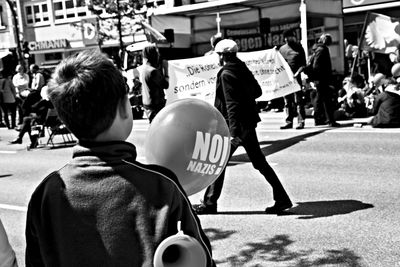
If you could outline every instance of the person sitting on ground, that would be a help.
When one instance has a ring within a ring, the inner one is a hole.
[[[177,225],[180,221],[181,231],[199,241],[205,252],[207,260],[207,267],[215,266],[211,253],[211,245],[191,207],[191,203],[174,173],[163,167],[156,165],[147,165],[137,162],[136,146],[126,141],[132,130],[133,122],[127,89],[122,74],[105,55],[91,51],[86,51],[64,59],[56,68],[53,77],[49,84],[49,97],[55,108],[60,119],[79,141],[78,145],[73,148],[73,158],[64,166],[48,175],[35,190],[29,201],[26,224],[26,266],[153,266],[153,260],[156,249],[163,240],[178,233]]]
[[[32,135],[31,132],[32,126],[36,124],[42,124],[45,122],[47,115],[49,109],[54,108],[50,101],[47,100],[40,97],[39,101],[38,101],[29,108],[30,113],[26,116],[24,118],[17,138],[10,142],[10,144],[22,144],[25,133],[28,133],[31,142],[29,148],[34,148],[37,146],[37,142],[39,137],[36,135]]]
[[[367,116],[367,111],[366,106],[364,100],[364,92],[367,87],[364,78],[360,74],[356,74],[348,80],[345,80],[343,88],[339,90],[338,102],[340,106],[339,110],[334,113],[336,114],[341,111],[345,113],[347,118],[361,118]]]
[[[385,91],[376,96],[373,105],[373,113],[374,117],[371,119],[370,123],[373,127],[380,128],[395,128],[400,127],[400,63],[396,63],[392,68],[392,72],[393,76],[389,83],[385,89]]]
[[[381,73],[376,73],[373,77],[370,82],[370,84],[364,93],[364,100],[367,110],[368,115],[372,115],[373,113],[373,103],[376,96],[384,91],[389,82],[389,78],[388,80],[385,75]]]

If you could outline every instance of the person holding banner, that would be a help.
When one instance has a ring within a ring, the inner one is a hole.
[[[301,44],[297,41],[296,36],[294,30],[290,29],[285,31],[284,31],[283,35],[285,40],[285,44],[280,47],[279,51],[285,60],[286,60],[294,74],[294,77],[297,81],[300,86],[302,86],[301,73],[304,69],[306,65],[306,58],[304,50]],[[306,119],[305,108],[303,98],[303,90],[296,91],[297,92],[284,96],[286,117],[286,124],[279,129],[291,129],[293,126],[293,120],[297,113],[298,123],[296,129],[303,129],[305,125],[305,117]]]
[[[154,118],[159,111],[165,106],[166,102],[165,96],[164,89],[168,89],[169,86],[168,77],[164,75],[160,68],[160,55],[158,49],[155,45],[149,45],[142,50],[143,60],[143,65],[139,67],[140,79],[142,86],[142,100],[145,111],[150,123],[151,123]]]
[[[33,192],[28,205],[26,224],[26,266],[126,266],[135,267],[152,266],[157,248],[166,239],[178,233],[178,229],[197,240],[204,252],[206,260],[206,267],[214,267],[210,243],[201,226],[199,219],[193,211],[189,200],[176,175],[167,168],[157,165],[142,164],[136,160],[137,155],[135,145],[125,141],[132,131],[133,122],[126,84],[121,73],[104,54],[87,50],[65,59],[56,67],[53,78],[49,85],[49,97],[62,121],[79,140],[79,144],[73,149],[73,158],[61,168],[50,173]]]
[[[321,125],[325,125],[327,122],[330,127],[339,127],[340,125],[335,121],[334,116],[334,105],[332,97],[332,89],[330,88],[332,77],[332,67],[329,49],[328,47],[332,42],[332,38],[330,34],[322,34],[317,43],[311,60],[309,64],[310,70],[306,73],[309,77],[314,83],[316,87],[316,96],[314,110],[314,118],[316,126]],[[321,118],[327,119],[327,121],[323,121]]]
[[[213,35],[210,39],[211,50],[208,51],[204,54],[205,56],[214,54],[215,52],[215,47],[218,42],[222,40],[221,34],[220,33],[216,33],[218,34]]]
[[[256,132],[257,123],[261,120],[259,116],[255,99],[262,95],[262,91],[257,81],[244,62],[237,57],[238,47],[235,41],[228,39],[223,39],[215,46],[215,51],[219,56],[220,64],[222,68],[217,75],[215,106],[222,114],[226,120],[228,124],[231,136],[231,146],[230,157],[240,145],[244,147],[255,169],[259,170],[273,189],[273,196],[275,203],[273,206],[266,208],[265,212],[269,214],[276,214],[292,207],[292,203],[289,197],[274,171],[268,163],[260,148]],[[199,214],[213,214],[217,213],[217,202],[222,190],[225,173],[225,169],[216,181],[207,188],[204,196],[203,203],[199,204],[193,205],[194,210]]]

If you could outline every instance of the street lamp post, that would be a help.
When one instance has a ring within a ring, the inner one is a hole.
[[[22,55],[21,41],[20,38],[19,27],[17,15],[15,8],[16,3],[12,0],[6,0],[10,8],[12,15],[14,24],[15,34],[16,49],[17,49],[18,62],[22,65],[25,66],[25,61]]]

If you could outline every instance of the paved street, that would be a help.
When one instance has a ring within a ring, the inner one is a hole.
[[[252,166],[242,149],[238,149],[229,164],[225,184],[219,204],[217,215],[203,215],[199,218],[212,243],[214,256],[218,266],[355,266],[387,267],[400,266],[400,174],[400,129],[374,129],[368,126],[354,128],[353,123],[366,120],[342,122],[343,127],[338,128],[314,127],[312,119],[308,119],[304,130],[278,130],[283,123],[284,113],[262,112],[262,121],[257,129],[262,150],[292,198],[295,206],[284,215],[267,215],[262,212],[266,206],[272,204],[272,192],[269,186]],[[33,190],[49,172],[62,166],[71,157],[71,148],[25,150],[29,142],[26,136],[22,145],[8,145],[8,141],[16,137],[17,132],[0,128],[0,216],[9,235],[10,241],[17,253],[19,265],[24,267],[24,233],[27,202]],[[148,125],[146,120],[135,120],[130,140],[137,145],[139,161],[145,161],[143,149],[144,140]],[[201,192],[190,197],[192,203],[196,203],[203,197]]]

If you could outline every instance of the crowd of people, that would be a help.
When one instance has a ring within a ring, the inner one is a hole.
[[[37,136],[31,135],[31,126],[36,123],[42,123],[46,117],[48,109],[52,108],[51,104],[45,96],[44,97],[45,90],[44,90],[48,77],[40,70],[38,65],[34,64],[29,66],[29,73],[26,73],[23,65],[16,65],[15,74],[9,73],[3,70],[0,71],[0,127],[5,127],[10,130],[14,130],[19,131],[17,138],[11,141],[10,144],[22,144],[23,140],[23,136],[27,133],[29,135],[31,142],[30,147],[34,147],[37,143]]]
[[[373,127],[400,127],[399,119],[400,113],[398,96],[400,79],[400,44],[395,52],[389,55],[391,62],[384,61],[382,56],[374,55],[374,73],[350,71],[354,69],[357,49],[353,49],[345,39],[346,63],[346,72],[348,76],[344,78],[340,86],[334,83],[329,47],[333,38],[328,34],[323,34],[312,48],[310,55],[306,62],[304,51],[301,45],[296,39],[296,34],[292,30],[288,30],[283,33],[285,44],[278,49],[291,68],[295,78],[302,89],[298,92],[284,96],[284,109],[286,113],[285,125],[281,126],[281,130],[293,128],[293,119],[297,116],[298,125],[295,129],[303,129],[306,116],[305,107],[310,111],[315,126],[324,125],[332,127],[340,127],[336,120],[346,120],[356,118],[372,118],[367,122]],[[361,53],[364,57],[358,62],[366,62],[365,57],[369,56],[368,53]],[[306,74],[305,79],[301,79],[299,73]]]
[[[30,75],[26,74],[22,66],[17,66],[15,75],[3,75],[0,84],[4,126],[11,130],[16,128],[20,131],[17,138],[10,144],[20,144],[26,132],[34,143],[30,128],[35,120],[41,120],[48,110],[53,108],[66,127],[79,139],[78,145],[74,147],[71,161],[45,178],[32,194],[27,211],[25,260],[27,266],[103,266],[105,262],[110,266],[151,266],[157,246],[165,239],[181,230],[196,239],[205,251],[207,267],[216,266],[212,256],[210,242],[202,229],[198,215],[217,213],[217,203],[223,187],[225,171],[206,189],[202,203],[192,205],[174,173],[164,167],[140,163],[136,159],[136,149],[134,145],[126,141],[133,127],[132,103],[130,97],[132,92],[121,72],[106,55],[97,52],[85,51],[64,59],[56,68],[51,80],[47,81],[36,64],[30,67]],[[301,73],[305,73],[314,91],[313,104],[315,125],[339,126],[337,119],[370,116],[373,127],[400,127],[400,62],[394,62],[390,77],[377,72],[368,83],[361,74],[354,74],[343,82],[343,86],[336,95],[332,89],[332,67],[329,49],[333,37],[324,33],[313,48],[313,52],[309,59],[305,59],[305,54],[293,31],[285,31],[285,44],[279,50],[291,68],[295,79],[302,85]],[[230,157],[239,146],[243,146],[254,168],[258,170],[272,188],[274,204],[265,208],[266,214],[279,214],[292,207],[292,202],[283,185],[261,151],[256,132],[257,125],[260,120],[256,99],[262,94],[261,87],[245,63],[237,57],[238,46],[235,41],[218,37],[211,39],[212,53],[217,53],[221,67],[217,75],[215,106],[225,118],[231,135]],[[164,91],[169,86],[168,71],[155,45],[143,49],[143,63],[138,72],[134,86],[139,85],[144,110],[150,123],[166,103]],[[305,126],[304,90],[285,96],[285,110],[287,115],[282,130],[293,128],[293,119],[298,116],[296,129],[302,130]],[[17,266],[15,254],[9,244],[0,220],[0,261],[7,261],[9,266]],[[17,115],[18,108],[22,114]]]

